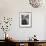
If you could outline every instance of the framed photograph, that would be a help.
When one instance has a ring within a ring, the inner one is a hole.
[[[20,19],[19,23],[20,22],[19,26],[22,27],[32,27],[32,12],[22,12],[18,13],[20,14],[19,18],[20,16],[19,21]]]

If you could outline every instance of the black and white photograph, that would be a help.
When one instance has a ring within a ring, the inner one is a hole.
[[[31,27],[32,25],[32,13],[30,12],[20,12],[20,20],[19,18],[20,22],[20,27]]]

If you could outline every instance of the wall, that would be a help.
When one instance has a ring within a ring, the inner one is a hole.
[[[7,32],[9,33],[15,38],[18,40],[26,40],[30,38],[28,37],[32,37],[35,33],[36,34],[38,39],[41,40],[42,40],[46,39],[45,36],[46,33],[45,32],[46,28],[45,30],[45,23],[46,19],[45,21],[46,9],[44,8],[32,8],[30,5],[28,0],[0,0],[0,17],[4,17],[4,16],[8,17],[12,17],[13,18],[12,22],[13,20],[12,25],[10,29],[11,30]],[[30,28],[20,28],[19,25],[19,12],[32,12],[32,27]],[[2,39],[2,35],[0,38],[1,39]],[[2,31],[1,30],[1,32],[2,32]]]

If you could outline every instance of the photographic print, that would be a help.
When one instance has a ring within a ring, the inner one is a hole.
[[[20,12],[20,19],[19,17],[20,23],[20,27],[31,27],[32,25],[32,13],[30,12]]]

